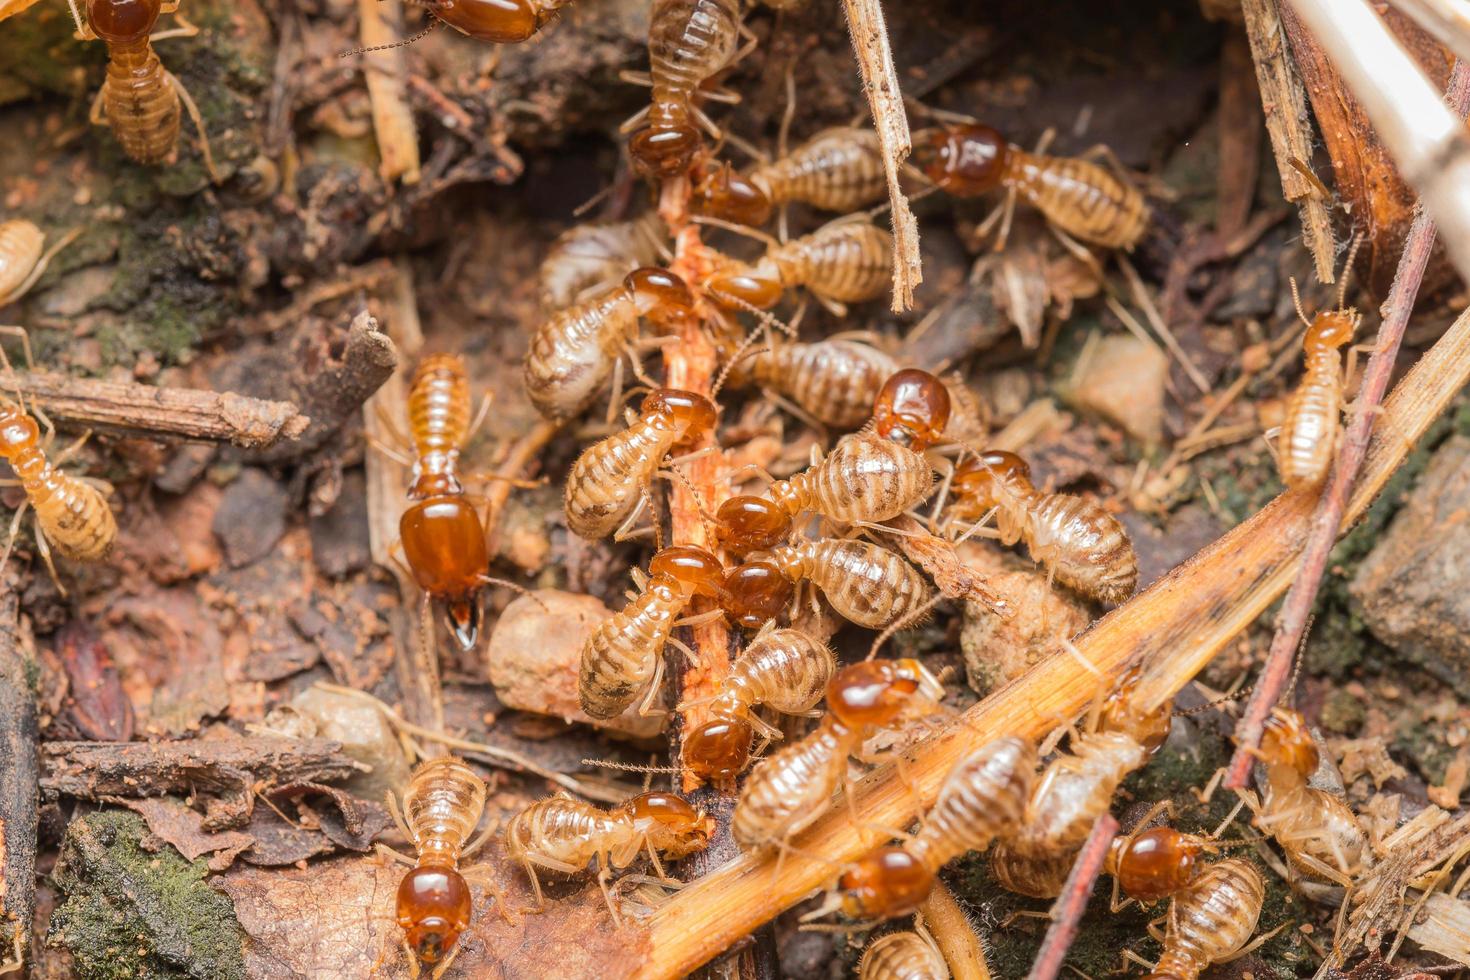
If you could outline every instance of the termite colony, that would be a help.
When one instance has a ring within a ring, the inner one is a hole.
[[[1020,146],[999,129],[912,101],[912,154],[898,163],[876,129],[826,113],[818,126],[793,105],[778,134],[735,132],[759,113],[730,110],[749,55],[785,21],[744,0],[650,0],[647,38],[646,104],[618,130],[619,171],[603,219],[566,228],[515,275],[537,311],[518,326],[513,391],[480,376],[487,348],[406,341],[391,386],[361,414],[374,561],[393,568],[408,600],[391,626],[394,709],[376,705],[416,765],[387,796],[386,843],[378,843],[373,937],[410,976],[473,975],[504,948],[532,948],[559,913],[598,934],[634,937],[723,861],[747,875],[822,866],[797,928],[873,933],[854,969],[873,980],[957,976],[951,922],[932,910],[959,865],[1025,913],[1067,900],[1090,860],[1114,890],[1109,915],[1137,903],[1154,956],[1123,951],[1155,980],[1190,980],[1275,936],[1263,866],[1304,894],[1330,894],[1344,905],[1385,856],[1345,798],[1315,784],[1323,754],[1301,714],[1278,707],[1255,748],[1255,787],[1219,829],[1149,812],[1093,855],[1096,830],[1125,815],[1175,725],[1177,684],[1151,683],[1159,659],[1089,661],[1080,634],[1096,618],[1125,621],[1160,563],[1133,542],[1155,447],[1112,417],[1092,461],[1049,400],[981,397],[1006,370],[1040,378],[1059,343],[1060,317],[1037,352],[929,354],[930,321],[877,314],[904,264],[887,212],[894,186],[941,215],[991,207],[984,220],[958,219],[968,244],[1005,257],[1025,225],[1083,265],[1115,306],[1124,280],[1147,292],[1129,260],[1154,244],[1156,205],[1117,163]],[[96,473],[79,473],[72,448],[53,447],[46,400],[0,348],[0,455],[14,475],[1,574],[26,538],[63,597],[83,566],[105,564],[141,521]],[[77,34],[106,66],[91,115],[132,163],[166,172],[191,152],[182,116],[192,115],[211,193],[222,193],[205,125],[154,29],[178,4],[147,0],[71,0]],[[512,642],[536,683],[549,717],[639,739],[667,735],[658,759],[616,743],[599,765],[646,780],[542,766],[506,745],[472,741],[464,703],[445,704],[441,675],[460,684],[483,657],[497,692],[475,721],[490,730],[500,709],[523,711],[493,677],[510,611],[504,592],[536,629]],[[1259,423],[1289,494],[1321,494],[1338,456],[1358,316],[1341,291],[1335,307],[1303,320],[1301,378],[1281,406],[1279,434]],[[444,24],[446,44],[540,44],[589,0],[420,0],[421,34],[351,50],[375,85],[404,86],[460,126],[470,117],[421,74],[372,62]],[[958,621],[1035,638],[1022,669],[1069,662],[1092,702],[1061,709],[1042,697],[995,732],[956,671]],[[76,234],[17,219],[0,222],[0,309],[26,295]],[[527,433],[481,473],[491,421],[490,390]],[[499,532],[509,510],[539,511],[514,529],[557,556],[512,560]],[[494,575],[511,564],[577,591],[527,587]],[[470,242],[440,273],[454,281],[475,250]],[[501,793],[509,781],[540,778],[555,788]],[[1276,350],[1282,370],[1296,358],[1296,339]],[[499,136],[457,129],[457,136],[494,145]],[[310,479],[342,479],[337,459]],[[361,120],[330,120],[349,134]]]

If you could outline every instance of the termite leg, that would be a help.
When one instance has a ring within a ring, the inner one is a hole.
[[[75,37],[79,40],[96,40],[97,36],[90,26],[82,16],[76,0],[67,0],[70,9],[77,27]]]
[[[403,467],[411,467],[414,461],[404,454],[378,439],[371,434],[366,434],[366,440],[370,447],[382,455]]]
[[[89,122],[95,126],[107,125],[108,121],[105,114],[104,95],[108,84],[105,80],[103,84],[99,89],[89,110]]]
[[[811,292],[812,297],[825,309],[839,319],[846,319],[848,312],[848,308],[844,303],[834,300],[819,293]]]
[[[659,655],[655,660],[654,673],[648,685],[647,692],[638,708],[638,715],[647,716],[653,713],[653,705],[656,699],[662,692],[662,684],[665,667],[664,658]]]
[[[415,837],[403,817],[393,792],[389,791],[384,795],[388,811],[398,829],[412,846],[416,846]]]
[[[178,26],[150,35],[150,43],[171,38],[190,37],[198,35],[200,31],[199,27],[186,19],[182,14],[177,14],[178,3],[176,1],[169,10],[167,3],[160,8],[160,14],[175,13],[175,22]]]
[[[75,440],[59,453],[54,456],[52,460],[54,466],[61,465],[76,455],[83,447],[92,435],[91,429],[85,431]],[[49,438],[54,438],[55,429],[51,426]],[[40,416],[39,408],[36,413],[39,420]],[[46,424],[49,424],[49,419]]]
[[[439,980],[448,970],[462,947],[456,945],[439,965],[435,968],[431,974],[432,980]]]
[[[650,112],[650,105],[645,105],[636,113],[619,126],[619,133],[626,134],[632,132],[640,127],[646,120]]]
[[[38,515],[33,522],[36,543],[38,550],[59,593],[63,597],[67,596],[68,592],[61,582],[54,566],[50,546],[44,531],[41,527]]]
[[[416,864],[415,860],[384,844],[378,843],[373,846],[380,856],[395,862],[412,867]]]
[[[1213,962],[1217,964],[1229,963],[1250,953],[1285,929],[1291,922],[1284,922],[1268,932],[1258,936],[1249,943],[1236,952],[1222,959]]]
[[[0,569],[2,569],[8,561],[14,547],[21,523],[29,504],[29,500],[22,500],[15,513],[10,526],[8,538],[4,552],[0,554]]]
[[[488,416],[492,400],[491,392],[486,391],[483,395],[475,417],[466,432],[463,441],[467,444],[477,432]]]
[[[25,279],[10,293],[0,297],[0,307],[15,301],[28,292],[42,276],[52,258],[81,235],[83,230],[80,226],[69,231],[43,253]],[[27,365],[29,370],[35,370],[31,357],[28,335],[23,327],[5,328],[5,329],[20,332],[27,352]]]
[[[491,838],[499,826],[499,820],[492,820],[483,832],[468,845],[461,853],[461,859],[468,858],[479,852]]]
[[[635,531],[633,529],[638,520],[649,506],[650,498],[646,489],[640,491],[639,501],[627,518],[614,532],[614,541],[619,542],[646,535],[650,529]],[[656,526],[651,530],[657,530]]]
[[[192,97],[181,81],[170,72],[166,74],[177,91],[181,101],[197,128],[200,140],[200,148],[204,163],[212,183],[219,184],[224,182],[215,165],[208,136],[204,126],[202,115]]]

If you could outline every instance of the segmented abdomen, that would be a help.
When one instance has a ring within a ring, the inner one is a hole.
[[[542,309],[549,313],[572,305],[586,289],[616,281],[638,267],[652,265],[660,258],[659,246],[663,242],[662,221],[654,210],[637,219],[626,222],[581,225],[570,229],[558,237],[539,268]]]
[[[623,342],[637,330],[637,314],[630,292],[620,284],[599,295],[553,314],[541,323],[532,339],[525,362],[525,383],[530,399],[543,416],[553,419],[564,418],[577,414],[592,401],[610,376]]]
[[[1076,850],[1034,856],[1018,852],[1004,839],[994,844],[990,851],[990,864],[992,875],[1001,886],[1014,893],[1035,898],[1050,899],[1060,895],[1076,858]]]
[[[794,581],[806,578],[820,589],[837,612],[854,623],[871,628],[881,628],[906,618],[930,599],[929,591],[921,574],[899,556],[875,544],[856,540],[820,539],[774,549],[770,556],[786,577]]]
[[[892,276],[893,244],[890,232],[865,222],[839,221],[776,248],[770,254],[785,287],[805,286],[813,292],[839,302],[858,302],[876,298],[888,288]]]
[[[1148,205],[1140,192],[1122,182],[1104,167],[1079,159],[1031,155],[1012,146],[1008,159],[1008,174],[1021,196],[1046,216],[1049,221],[1063,231],[1079,239],[1111,248],[1131,249],[1143,235],[1148,222]]]
[[[1298,388],[1291,397],[1279,437],[1279,453],[1281,474],[1284,484],[1293,489],[1316,487],[1324,481],[1331,466],[1339,422],[1339,393],[1341,389],[1341,364],[1336,350],[1309,352],[1306,359],[1306,372]]]
[[[945,779],[936,802],[912,846],[925,852],[934,869],[969,850],[983,850],[994,838],[1008,835],[1023,823],[1037,764],[1037,748],[1031,741],[1017,737],[1005,737],[986,744],[956,765]]]
[[[402,797],[403,814],[421,858],[436,857],[453,867],[462,848],[476,828],[482,815],[487,793],[484,781],[461,760],[453,757],[441,757],[424,762],[413,773]]]
[[[792,477],[787,483],[794,510],[809,510],[834,520],[879,522],[895,518],[927,497],[933,486],[933,472],[925,457],[895,442],[865,434],[859,434],[843,440],[815,466]],[[778,499],[786,489],[775,483],[768,492]]]
[[[887,934],[873,941],[865,951],[859,965],[859,980],[947,980],[951,975],[943,958],[934,946],[914,932],[901,931]]]
[[[747,179],[765,190],[773,203],[792,201],[806,203],[823,210],[848,213],[883,198],[886,191],[886,177],[876,131],[852,127],[836,127],[821,132],[785,157],[753,169]]]
[[[23,479],[22,485],[35,511],[42,532],[53,549],[70,559],[80,561],[96,561],[106,557],[113,547],[117,532],[116,518],[99,489],[57,470],[47,462],[36,476]]]
[[[1283,794],[1268,789],[1264,801],[1264,811],[1253,821],[1262,831],[1277,839],[1290,862],[1315,879],[1322,876],[1304,857],[1313,859],[1350,877],[1361,871],[1369,846],[1366,836],[1349,807],[1333,794],[1302,784]]]
[[[176,150],[180,128],[180,102],[174,81],[164,68],[145,38],[136,45],[112,45],[102,96],[108,122],[126,154],[137,162],[150,165],[168,162]]]
[[[651,16],[648,41],[654,101],[686,103],[695,90],[707,79],[724,68],[734,54],[740,23],[739,0],[656,0]]]
[[[514,859],[525,860],[526,855],[532,854],[581,868],[596,857],[600,850],[604,850],[612,827],[612,820],[602,810],[586,802],[559,796],[534,803],[513,817],[505,830],[506,852]],[[538,867],[537,874],[545,874],[544,867]]]
[[[409,423],[416,452],[422,457],[434,453],[445,453],[461,448],[470,424],[471,404],[466,371],[462,358],[451,354],[436,354],[423,359],[413,378],[408,398]]]
[[[1264,897],[1264,882],[1255,867],[1245,860],[1232,858],[1219,861],[1205,868],[1186,889],[1173,899],[1159,972],[1181,968],[1175,975],[1189,975],[1186,964],[1193,964],[1195,975],[1212,963],[1230,956],[1246,944],[1255,930]]]
[[[34,223],[23,220],[0,221],[0,303],[5,302],[7,297],[26,280],[39,260],[43,250],[44,235]]]
[[[787,397],[824,424],[839,428],[856,428],[871,415],[875,397],[885,380],[898,370],[898,365],[890,356],[870,346],[849,341],[835,340],[788,344],[743,360],[732,372],[731,383],[739,385],[754,383],[770,388]]]
[[[1129,597],[1137,586],[1138,570],[1135,552],[1127,533],[1119,521],[1095,503],[1080,497],[1064,494],[1046,494],[1035,499],[1025,526],[1026,536],[1035,559],[1053,568],[1059,581],[1087,595],[1105,602],[1118,603]]]
[[[654,672],[655,666],[683,604],[677,590],[665,582],[657,580],[622,610],[605,620],[587,640],[582,653],[579,675],[579,697],[582,708],[591,717],[602,719],[614,717],[621,713],[643,692]]]
[[[581,537],[596,540],[613,533],[633,510],[677,436],[677,431],[662,415],[637,420],[626,429],[591,446],[579,456],[568,475],[564,493],[565,512],[569,528]]]
[[[810,710],[821,700],[827,683],[835,670],[835,659],[831,650],[804,632],[794,629],[777,629],[758,636],[734,662],[724,684],[728,697],[748,707],[763,703],[782,713],[796,714]]]
[[[841,780],[847,760],[847,730],[829,718],[806,738],[782,749],[764,759],[753,769],[741,790],[731,824],[732,835],[741,847],[748,849],[792,837],[824,812]]]

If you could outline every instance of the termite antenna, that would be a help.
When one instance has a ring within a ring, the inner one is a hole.
[[[1295,277],[1291,277],[1289,281],[1293,299],[1294,305],[1299,317],[1304,325],[1310,326],[1311,321],[1306,316],[1303,310]]]
[[[872,660],[886,641],[898,632],[919,624],[937,604],[945,598],[943,592],[938,592],[921,606],[883,630],[874,641],[865,660]]]
[[[581,760],[581,764],[585,766],[649,774],[680,774],[684,771],[683,767],[668,767],[650,766],[587,758]]]
[[[1359,232],[1354,238],[1347,253],[1339,280],[1339,287],[1337,299],[1337,308],[1341,311],[1344,307],[1346,293],[1350,280],[1355,257],[1363,239],[1363,233]]]
[[[695,215],[690,218],[692,223],[716,227],[766,244],[768,248],[774,249],[780,247],[780,241],[773,236],[760,230],[737,224],[717,217],[705,215]]]
[[[763,321],[761,326],[746,335],[722,369],[710,391],[710,398],[713,399],[718,395],[733,369],[739,362],[762,353],[772,352],[772,346],[751,348],[761,336],[769,337],[768,325]]]
[[[411,45],[431,33],[441,21],[435,16],[431,16],[428,25],[423,29],[410,37],[393,42],[379,45],[357,48],[342,52],[338,56],[340,60],[368,53],[387,50]]]

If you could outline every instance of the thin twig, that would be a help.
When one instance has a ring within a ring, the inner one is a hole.
[[[1052,924],[1048,929],[1027,980],[1056,980],[1067,952],[1076,936],[1096,879],[1100,873],[1111,843],[1120,826],[1112,814],[1105,813],[1096,823],[1073,865],[1060,896],[1051,911]]]
[[[1460,59],[1470,59],[1470,5],[1463,0],[1393,0],[1393,5],[1441,43],[1447,47]]]
[[[39,793],[37,746],[39,736],[35,697],[26,679],[29,665],[19,618],[19,593],[13,578],[0,579],[0,975],[23,966],[30,945],[35,893]],[[19,953],[20,962],[7,962],[13,950]]]
[[[1338,459],[1320,500],[1298,574],[1286,599],[1265,665],[1236,731],[1237,748],[1224,784],[1228,789],[1245,787],[1252,762],[1251,750],[1258,746],[1266,718],[1281,696],[1291,672],[1294,656],[1304,634],[1332,548],[1341,529],[1347,501],[1365,457],[1377,410],[1392,374],[1398,351],[1435,240],[1435,221],[1422,209],[1410,229],[1390,293],[1381,311],[1382,321]],[[1448,93],[1456,114],[1463,116],[1470,103],[1470,63],[1456,62]]]
[[[400,179],[405,185],[418,183],[421,175],[417,133],[406,90],[407,60],[401,47],[392,47],[362,55],[380,161],[380,174],[387,183]],[[400,0],[359,0],[360,38],[364,48],[398,44],[402,39],[403,5]]]
[[[928,898],[919,906],[924,922],[938,944],[954,980],[991,980],[982,940],[976,933],[972,923],[944,883],[936,882]]]

